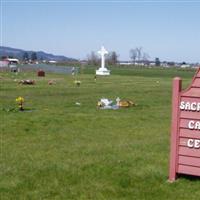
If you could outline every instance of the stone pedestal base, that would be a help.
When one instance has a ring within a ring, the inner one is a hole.
[[[109,70],[106,68],[98,68],[100,69],[96,70],[96,75],[110,75],[110,70]]]

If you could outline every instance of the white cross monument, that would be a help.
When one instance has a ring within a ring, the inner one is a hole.
[[[101,55],[101,67],[97,70],[96,71],[96,75],[110,75],[110,70],[108,70],[105,66],[105,55],[109,53],[108,52],[104,47],[105,46],[102,46],[100,51],[97,52]]]

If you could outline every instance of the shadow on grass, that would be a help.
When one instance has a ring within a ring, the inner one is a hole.
[[[36,109],[28,108],[24,108],[23,110],[19,110],[18,108],[13,107],[10,107],[6,108],[2,108],[2,111],[7,112],[20,112],[18,113],[25,112],[31,112],[36,111]]]
[[[189,181],[200,181],[200,177],[198,176],[187,175],[183,174],[179,174],[177,178],[181,178],[185,179]]]

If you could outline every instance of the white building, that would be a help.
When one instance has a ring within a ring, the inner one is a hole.
[[[6,61],[10,64],[19,64],[19,60],[15,58],[6,58],[5,61]]]
[[[181,68],[189,68],[191,66],[188,64],[183,64],[182,63]]]
[[[49,60],[51,61],[47,61],[52,64],[56,64],[58,62],[54,60]]]

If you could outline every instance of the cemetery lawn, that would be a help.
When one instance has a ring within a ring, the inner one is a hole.
[[[185,199],[196,200],[200,198],[200,179],[182,176],[174,183],[168,183],[169,142],[170,132],[171,104],[171,89],[172,77],[179,75],[183,77],[184,88],[189,84],[194,74],[195,70],[159,69],[113,69],[110,77],[97,77],[97,83],[94,82],[94,70],[90,69],[86,70],[78,77],[81,82],[81,87],[75,87],[72,75],[60,74],[51,74],[47,73],[46,77],[37,77],[35,73],[28,72],[17,75],[10,73],[0,73],[0,105],[1,155],[0,188],[1,199],[29,200],[58,200],[62,199],[77,200],[113,200],[118,199],[157,200],[187,200]],[[99,99],[104,97],[114,100],[118,97],[134,101],[137,105],[129,109],[111,110],[99,110],[96,106]],[[15,100],[19,96],[25,97],[25,112],[19,112],[15,109],[17,106]],[[36,79],[36,85],[20,85],[16,82],[22,79]],[[47,85],[48,80],[56,80],[56,85]],[[82,105],[76,105],[77,101]]]

